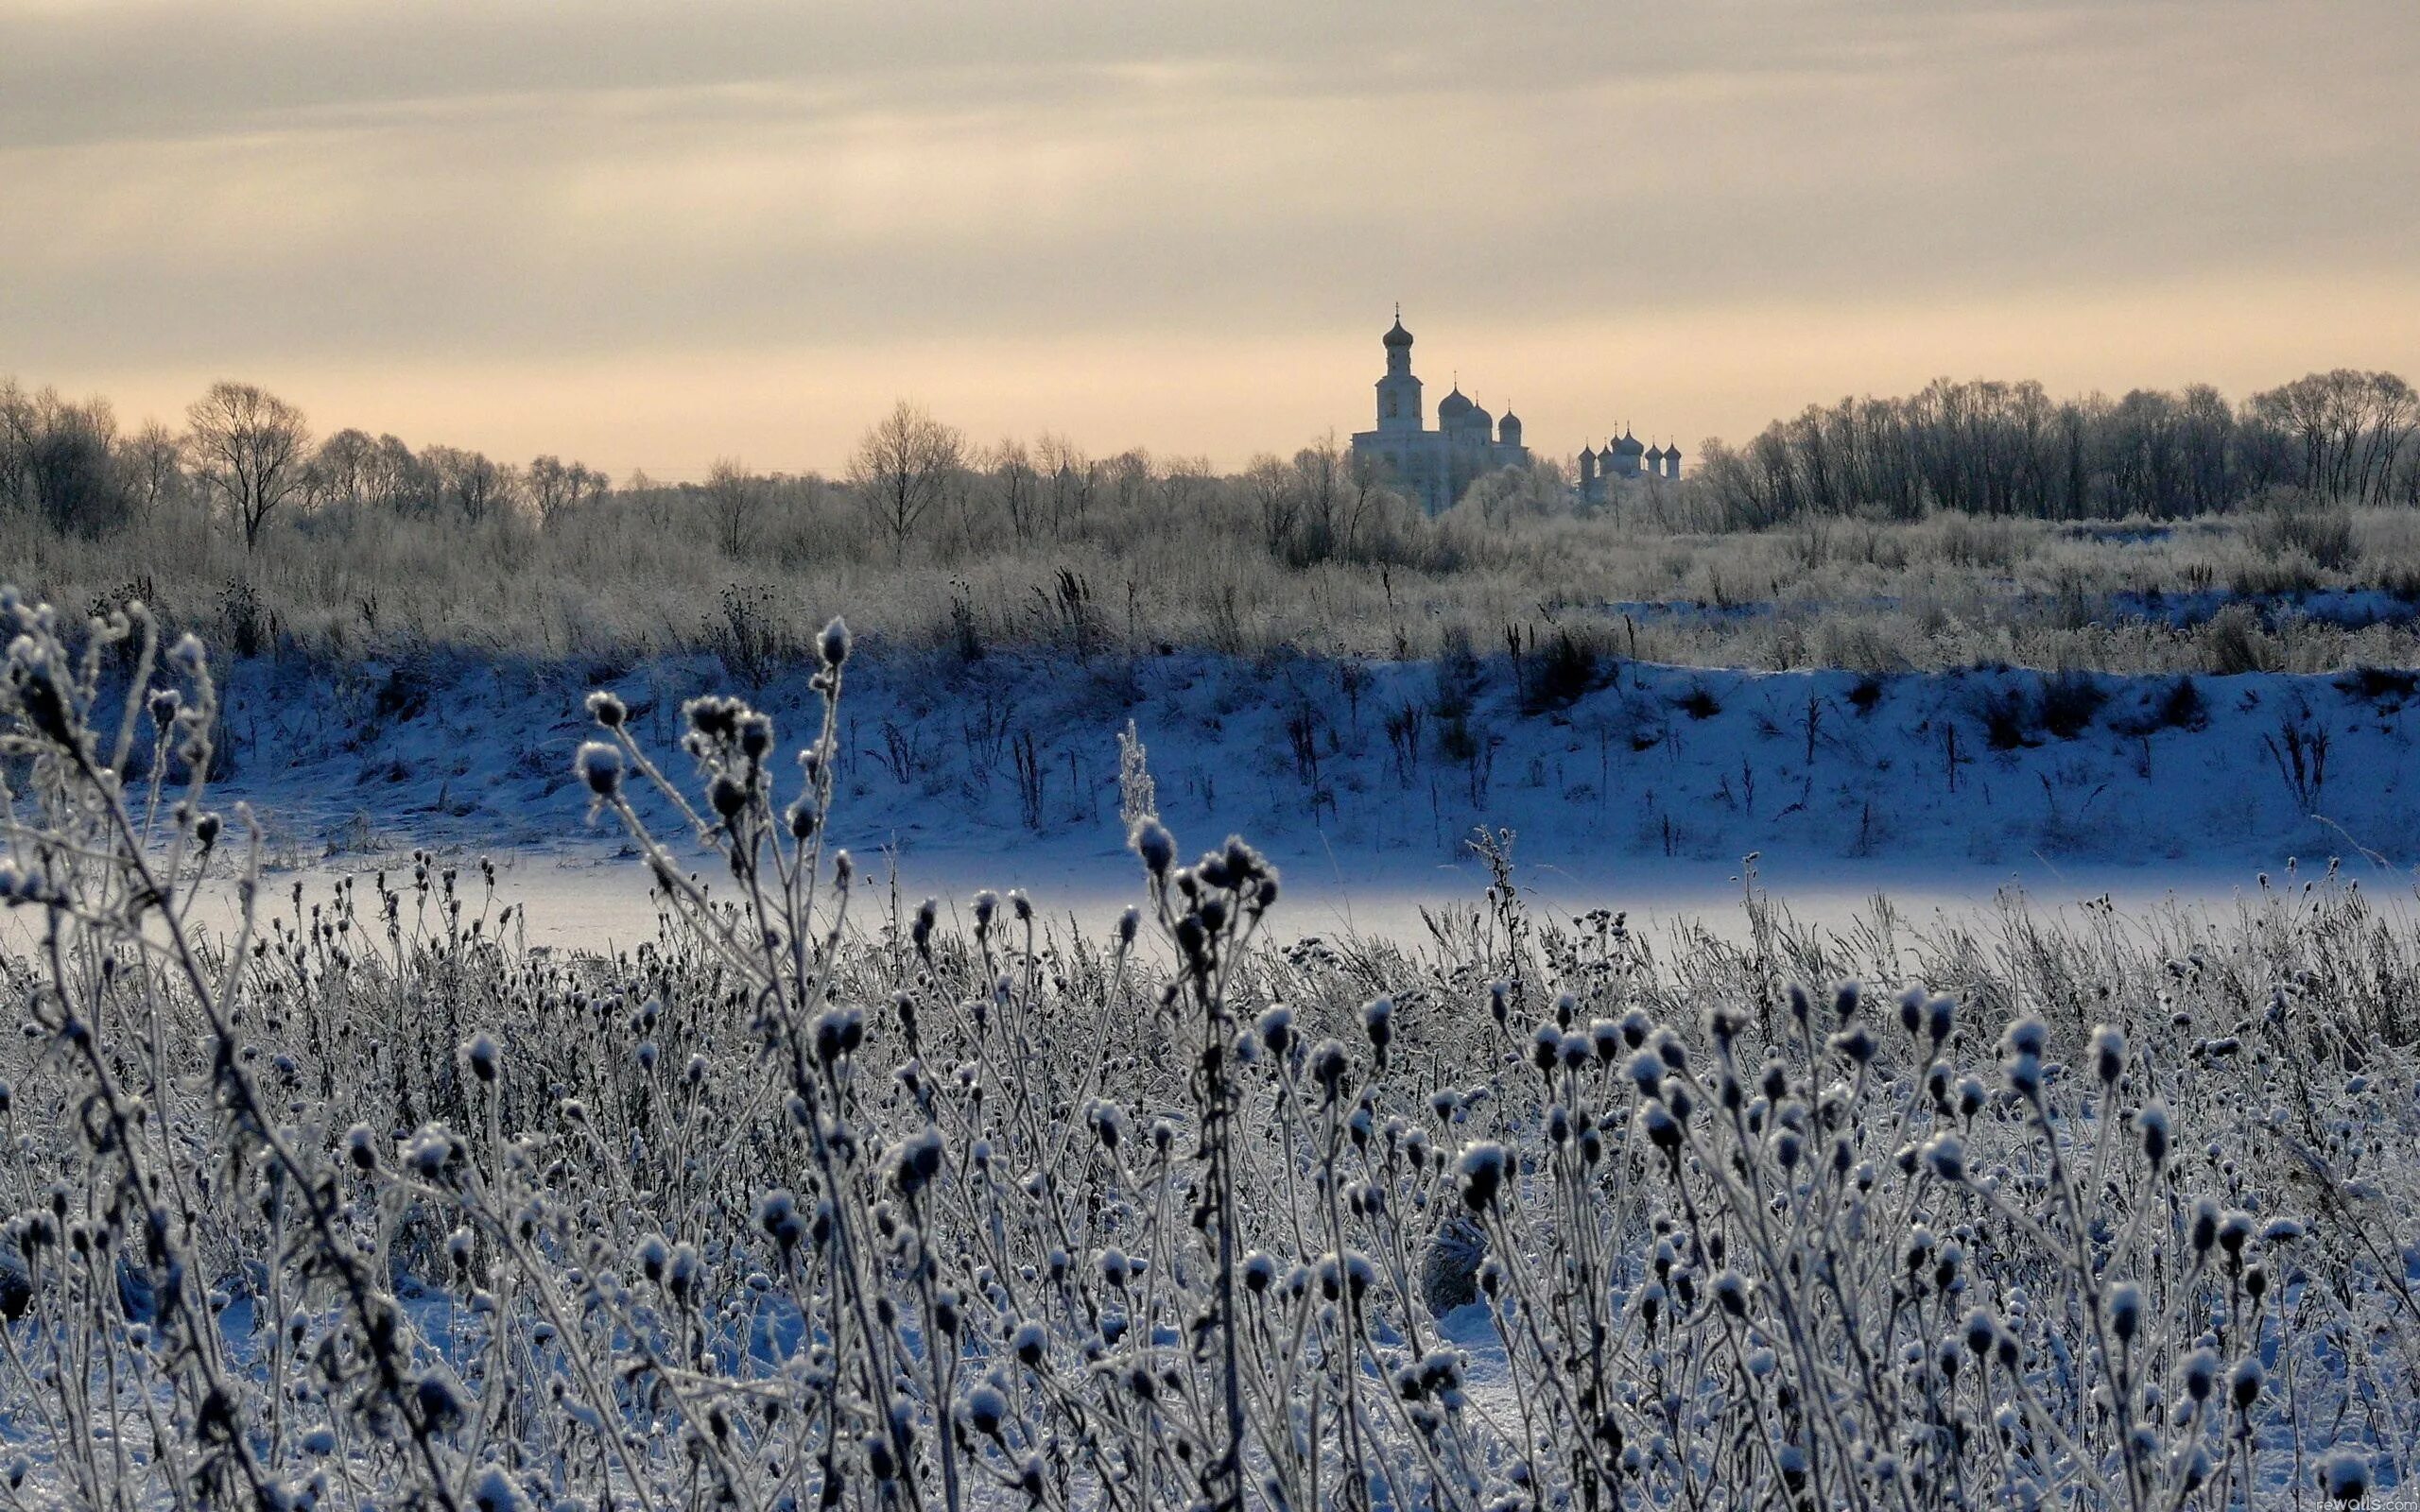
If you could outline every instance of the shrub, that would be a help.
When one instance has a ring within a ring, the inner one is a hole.
[[[1473,761],[1482,747],[1482,738],[1475,732],[1468,713],[1456,713],[1439,717],[1435,722],[1439,752],[1449,761],[1465,765]]]
[[[2147,697],[2141,710],[2112,719],[2112,729],[2130,738],[2140,738],[2168,730],[2197,731],[2206,728],[2208,721],[2207,704],[2193,679],[2186,677],[2169,680],[2162,690]]]
[[[1449,627],[1442,635],[1440,648],[1433,667],[1434,690],[1430,710],[1442,722],[1466,717],[1476,701],[1482,683],[1482,668],[1467,632],[1459,627]]]
[[[2335,685],[2349,696],[2373,704],[2394,702],[2410,697],[2420,685],[2420,673],[2408,669],[2360,665],[2340,676]]]
[[[1565,628],[1558,628],[1535,662],[1529,681],[1525,709],[1533,713],[1566,708],[1601,685],[1599,658],[1596,649]]]
[[[2311,593],[2325,586],[2320,565],[2307,553],[2297,548],[2256,556],[2238,562],[2230,574],[2228,583],[2231,593],[2239,597],[2258,599],[2284,597]]]
[[[2298,553],[2318,568],[2329,572],[2342,572],[2360,559],[2352,512],[2346,506],[2326,504],[2301,490],[2276,490],[2264,497],[2243,514],[2241,527],[2244,540],[2256,551],[2275,560]]]
[[[719,597],[719,612],[705,621],[701,640],[731,676],[752,689],[763,689],[784,666],[796,662],[802,649],[785,628],[785,618],[774,611],[770,589],[732,582],[724,587]]]
[[[229,579],[216,595],[219,623],[227,644],[236,657],[247,660],[261,656],[274,644],[277,629],[275,614],[265,607],[258,586],[250,576]]]
[[[2265,670],[2270,661],[2267,639],[2254,611],[2244,604],[2227,604],[2207,624],[2200,640],[2204,671],[2224,677]]]
[[[1985,730],[1987,744],[1992,750],[2004,751],[2039,746],[2042,726],[2039,705],[2027,690],[2016,686],[2003,686],[1987,691],[1980,701],[1979,717]]]
[[[2043,680],[2040,710],[2042,725],[2052,734],[2063,740],[2073,740],[2090,725],[2107,700],[2109,695],[2090,673],[2062,672]]]
[[[439,674],[421,657],[406,657],[398,661],[380,681],[372,698],[372,716],[378,720],[406,722],[421,716],[440,691]]]

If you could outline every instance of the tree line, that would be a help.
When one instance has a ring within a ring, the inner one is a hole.
[[[155,421],[124,435],[106,398],[73,400],[0,379],[0,513],[28,513],[60,534],[100,540],[159,511],[182,507],[230,530],[250,549],[284,522],[323,532],[372,520],[546,531],[606,506],[659,523],[702,522],[724,555],[740,558],[809,524],[825,544],[901,563],[921,541],[946,536],[959,551],[1203,530],[1255,541],[1273,558],[1299,566],[1330,559],[1379,562],[1432,558],[1440,544],[1430,522],[1376,470],[1328,437],[1286,457],[1256,455],[1241,472],[1221,475],[1207,459],[1129,451],[1098,457],[1058,433],[983,445],[906,400],[863,431],[838,477],[754,472],[737,457],[717,458],[700,482],[660,482],[637,472],[617,485],[600,470],[546,454],[519,465],[450,445],[412,447],[395,436],[348,428],[316,438],[300,408],[253,384],[218,382],[187,408],[182,431]],[[1539,513],[1540,487],[1497,481],[1470,510],[1474,518],[1500,522],[1512,500]]]
[[[217,382],[185,410],[182,431],[155,421],[124,434],[107,399],[72,400],[0,379],[0,513],[28,513],[58,533],[101,539],[160,510],[183,507],[233,531],[249,550],[282,521],[339,529],[346,521],[384,519],[448,527],[551,530],[605,504],[664,519],[704,520],[722,553],[740,558],[810,519],[825,548],[902,562],[925,541],[942,554],[1089,540],[1130,545],[1143,535],[1227,538],[1291,567],[1332,561],[1449,568],[1482,553],[1515,522],[1582,509],[1557,462],[1489,474],[1434,521],[1331,435],[1285,457],[1268,453],[1223,475],[1205,459],[1129,451],[1098,457],[1059,434],[983,444],[904,400],[861,434],[840,475],[759,473],[726,456],[700,482],[661,483],[636,473],[617,486],[600,470],[545,454],[517,465],[445,444],[419,447],[351,427],[316,438],[300,408],[253,384]],[[1657,486],[1649,512],[1704,527],[1754,530],[1812,514],[1912,519],[1935,510],[2055,519],[2191,516],[2231,510],[2281,487],[2344,502],[2420,504],[2420,395],[2393,373],[2341,369],[2311,374],[2233,404],[2211,387],[2052,401],[2039,383],[1939,381],[1905,399],[1846,399],[1775,423],[1742,448],[1704,442],[1698,471],[1677,490]]]
[[[525,466],[498,463],[481,453],[436,444],[416,451],[395,437],[344,428],[316,442],[300,408],[254,385],[229,381],[215,384],[187,408],[182,433],[155,421],[124,435],[107,399],[68,400],[50,387],[30,392],[13,380],[0,379],[0,508],[27,509],[62,533],[99,539],[147,512],[175,505],[207,508],[255,546],[273,518],[320,508],[377,509],[401,517],[453,518],[475,524],[502,513],[527,509],[542,522],[574,505],[601,497],[612,485],[605,472],[542,455]]]
[[[2233,404],[2211,386],[2052,401],[2039,383],[1941,380],[1908,397],[1846,399],[1774,423],[1741,448],[1707,441],[1694,478],[1701,507],[1727,528],[1759,528],[1805,515],[1861,513],[1910,520],[1934,510],[2054,519],[2141,516],[2174,519],[2227,511],[2281,488],[2344,502],[2420,504],[2420,394],[2394,373],[2340,369],[2310,374]]]

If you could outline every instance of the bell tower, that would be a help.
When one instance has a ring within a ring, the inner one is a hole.
[[[1386,352],[1386,375],[1376,383],[1377,428],[1380,432],[1418,432],[1425,428],[1421,382],[1411,371],[1410,359],[1413,336],[1401,323],[1398,304],[1394,323],[1382,338]]]

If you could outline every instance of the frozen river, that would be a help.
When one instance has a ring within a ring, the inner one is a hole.
[[[2036,856],[2018,866],[1759,856],[1752,882],[1795,930],[1866,936],[1884,915],[1901,940],[1954,927],[1988,930],[2008,911],[2071,919],[2103,899],[2138,919],[2167,909],[2224,918],[2261,895],[2264,872],[2243,865],[2176,862],[2137,867],[2063,865]],[[912,852],[903,860],[860,851],[852,920],[869,929],[933,896],[947,919],[967,919],[977,892],[1023,887],[1050,932],[1109,934],[1125,907],[1145,901],[1138,863],[1115,850],[1078,855],[1063,848],[1009,854]],[[607,952],[653,937],[659,916],[643,862],[596,847],[493,852],[496,884],[489,895],[476,850],[449,851],[432,864],[455,868],[467,917],[515,910],[514,933],[532,947]],[[1280,853],[1285,889],[1268,928],[1274,939],[1380,937],[1415,949],[1431,943],[1431,916],[1473,913],[1485,906],[1488,874],[1474,860],[1448,866],[1404,855]],[[1752,874],[1740,862],[1621,860],[1596,871],[1557,865],[1518,866],[1514,879],[1532,919],[1564,922],[1599,908],[1627,915],[1634,929],[1652,939],[1690,931],[1745,943],[1752,928],[1744,900]],[[383,868],[391,885],[407,885],[414,867],[409,852],[389,852],[343,864],[267,873],[264,904],[286,915],[299,884],[307,904],[325,900],[340,875],[357,878],[365,915],[371,876]],[[2382,906],[2408,919],[2416,915],[2413,875],[2368,865],[2349,874]],[[2325,864],[2290,866],[2284,858],[2265,875],[2272,891],[2323,876]],[[36,920],[19,912],[0,919],[0,948],[25,950]],[[233,886],[214,885],[201,917],[217,928],[232,921]],[[706,852],[685,857],[717,896],[730,890]]]
[[[2062,868],[2041,860],[2013,868],[1759,859],[1754,884],[1799,927],[1843,934],[1874,921],[1884,901],[1903,933],[1978,921],[2017,904],[2038,915],[2073,914],[2104,897],[2129,916],[2171,908],[2224,915],[2260,892],[2262,872],[2190,867]],[[862,858],[852,917],[871,926],[929,896],[940,900],[944,917],[966,918],[977,891],[1022,886],[1051,929],[1108,933],[1125,906],[1144,901],[1138,869],[1129,857],[1104,856],[1072,862],[958,855],[890,864],[884,857]],[[1627,914],[1634,927],[1651,935],[1687,928],[1739,941],[1748,936],[1747,871],[1739,863],[1634,862],[1595,875],[1547,866],[1517,868],[1514,879],[1533,918],[1568,919],[1599,908]],[[1476,865],[1394,868],[1362,875],[1298,859],[1285,868],[1283,895],[1270,920],[1275,937],[1387,937],[1410,946],[1428,941],[1427,915],[1483,906],[1488,878]],[[508,852],[497,856],[493,907],[516,907],[528,944],[595,951],[633,944],[655,934],[658,915],[644,864],[631,858]],[[309,898],[323,897],[337,873],[318,869],[273,874],[265,888],[274,905],[284,909],[298,880]],[[2407,913],[2414,900],[2411,877],[2379,869],[2358,879],[2377,898]],[[471,911],[486,900],[475,855],[439,862],[456,867]],[[2320,874],[2315,868],[2281,866],[2268,876],[2273,888]],[[406,857],[388,864],[390,882],[407,879],[412,864]]]

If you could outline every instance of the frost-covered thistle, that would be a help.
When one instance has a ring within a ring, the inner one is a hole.
[[[837,616],[826,624],[818,638],[818,651],[826,671],[838,672],[848,659],[853,646],[853,639],[850,630],[842,619]]]
[[[1130,834],[1146,819],[1157,819],[1156,783],[1149,769],[1147,752],[1134,721],[1130,718],[1123,730],[1118,732],[1120,820]]]
[[[2420,954],[2409,926],[2324,892],[2238,925],[2045,926],[2025,952],[1942,948],[1965,1005],[1918,984],[1891,1001],[1849,986],[1785,992],[1772,965],[1707,940],[1650,953],[1617,931],[1533,927],[1487,946],[1269,948],[1276,872],[1239,839],[1184,859],[1160,820],[1133,826],[1143,901],[1101,939],[1060,934],[1013,890],[978,900],[968,931],[930,905],[864,926],[833,831],[842,655],[815,644],[804,730],[722,696],[685,704],[676,780],[606,696],[577,775],[639,850],[667,921],[662,936],[614,959],[528,955],[456,921],[465,886],[437,856],[309,902],[254,891],[236,939],[178,938],[198,875],[246,864],[253,828],[203,782],[215,694],[176,655],[114,705],[45,620],[9,607],[29,675],[0,693],[9,901],[60,949],[0,964],[27,1028],[0,1064],[0,1414],[12,1427],[7,1488],[28,1506],[421,1504],[455,1511],[816,1505],[863,1512],[1207,1504],[1303,1508],[1728,1506],[2221,1508],[2408,1486],[2420,1425],[2411,1304],[2414,1033],[2357,1032]],[[107,761],[130,708],[161,799]],[[1826,964],[1871,981],[1904,970],[1906,943]],[[685,831],[668,845],[640,821],[640,796]]]
[[[621,753],[614,746],[593,741],[582,744],[577,754],[576,768],[582,782],[596,799],[603,800],[615,798],[619,794],[623,771]]]
[[[1165,876],[1175,862],[1175,843],[1173,837],[1155,816],[1146,816],[1135,821],[1131,830],[1130,846],[1143,862],[1148,871],[1154,877]]]
[[[2318,1467],[2319,1485],[2324,1494],[2330,1500],[2348,1505],[2360,1501],[2369,1494],[2372,1482],[2368,1459],[2359,1449],[2341,1447],[2331,1451],[2320,1460]]]

